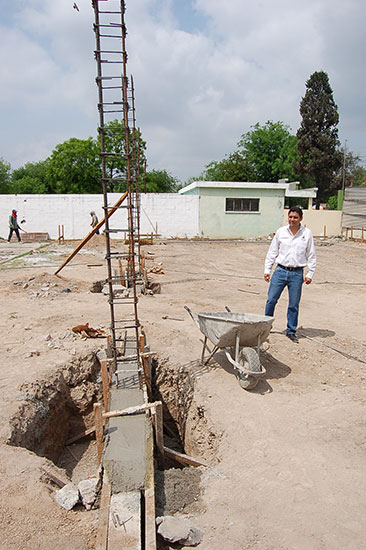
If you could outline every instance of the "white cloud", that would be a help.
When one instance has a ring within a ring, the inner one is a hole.
[[[148,168],[165,168],[183,180],[192,175],[198,176],[208,162],[234,150],[241,135],[257,122],[263,123],[267,120],[282,120],[296,131],[300,122],[299,103],[305,92],[305,82],[315,70],[327,70],[340,112],[340,138],[348,140],[350,147],[366,156],[365,127],[365,80],[363,66],[363,5],[360,0],[350,0],[346,3],[339,0],[288,0],[248,2],[241,0],[195,0],[192,4],[192,29],[200,22],[201,30],[189,31],[187,24],[188,8],[185,4],[184,22],[181,7],[177,8],[177,0],[127,0],[126,20],[127,28],[128,71],[134,75],[137,123],[148,143]],[[92,28],[94,16],[89,0],[78,0],[79,12],[72,8],[73,1],[51,2],[44,0],[14,1],[5,26],[0,29],[0,58],[4,82],[0,90],[0,113],[4,129],[0,143],[0,156],[11,162],[14,167],[49,155],[56,144],[73,136],[83,138],[94,135],[98,123],[94,57],[95,41]]]

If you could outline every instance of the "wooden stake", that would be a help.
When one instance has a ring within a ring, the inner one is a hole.
[[[327,238],[326,231],[326,225],[324,225],[324,238]]]
[[[120,259],[118,259],[119,270],[120,274],[120,282],[121,286],[125,286],[124,272],[123,270],[122,263]]]
[[[107,361],[105,360],[101,360],[101,371],[102,379],[103,395],[104,407],[104,411],[107,412],[109,407],[109,378],[107,365]]]
[[[103,450],[103,424],[101,403],[94,403],[93,410],[94,408],[94,414],[96,434],[98,460],[98,464],[100,464],[102,456]]]
[[[150,358],[145,355],[141,355],[143,369],[145,382],[146,384],[148,395],[149,400],[153,399],[152,398],[152,390],[151,369],[151,365]]]
[[[143,334],[140,334],[139,339],[139,349],[140,353],[142,353],[144,352],[145,342],[145,338]]]

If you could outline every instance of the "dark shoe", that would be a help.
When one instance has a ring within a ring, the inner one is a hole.
[[[290,333],[286,333],[286,335],[291,341],[295,343],[299,343],[298,336],[297,338],[296,334]]]

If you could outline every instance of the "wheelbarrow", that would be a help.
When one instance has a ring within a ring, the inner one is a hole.
[[[226,312],[216,312],[210,313],[198,312],[196,317],[186,304],[186,309],[204,336],[203,348],[201,358],[202,363],[207,364],[216,352],[221,348],[225,353],[227,358],[237,372],[240,386],[246,390],[253,389],[266,372],[265,368],[261,365],[259,357],[261,344],[268,338],[272,325],[274,317],[249,313],[234,313],[226,306]],[[207,348],[207,339],[215,346],[205,360],[205,352]]]

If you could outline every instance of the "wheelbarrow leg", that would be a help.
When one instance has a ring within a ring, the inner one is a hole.
[[[203,347],[201,357],[201,363],[203,363],[204,357],[205,352],[207,343],[207,336],[205,336],[204,339]]]
[[[239,357],[240,339],[240,335],[239,330],[236,335],[235,348],[235,362],[238,362]]]
[[[203,362],[204,356],[204,349],[203,351],[201,359],[201,363],[206,364],[208,363],[213,356],[217,351],[219,348],[218,346],[214,346],[213,350],[210,354],[208,358],[204,361]],[[206,337],[205,340],[207,339]]]

